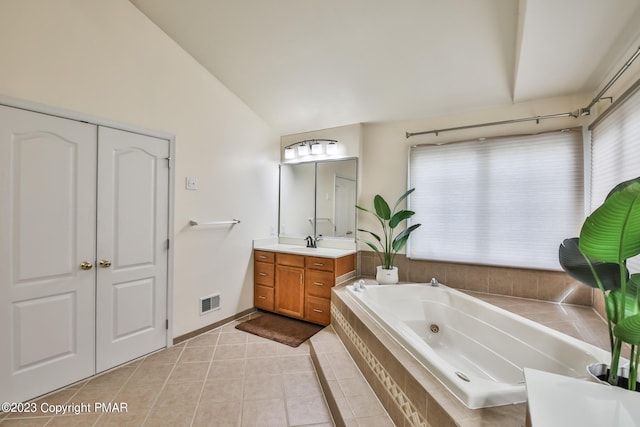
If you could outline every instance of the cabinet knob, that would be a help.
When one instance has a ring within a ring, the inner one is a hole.
[[[314,282],[314,285],[319,286],[324,286],[324,283],[320,282]]]
[[[323,313],[324,311],[320,309],[316,309],[318,308],[314,309],[313,310],[313,311],[319,313]]]
[[[90,270],[93,266],[94,265],[90,262],[86,261],[82,261],[80,265],[80,268],[83,270]]]
[[[324,265],[324,263],[320,263],[316,262],[315,264],[314,262],[314,266],[323,267]]]
[[[266,296],[263,296],[261,295],[257,297],[260,299],[264,299],[262,300],[266,299]]]
[[[99,263],[99,266],[103,268],[107,268],[111,266],[112,264],[110,260],[105,259],[101,259]]]

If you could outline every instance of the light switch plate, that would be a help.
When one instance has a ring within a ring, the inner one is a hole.
[[[185,181],[186,183],[185,185],[187,190],[196,190],[198,189],[198,185],[197,178],[193,177],[186,177]]]

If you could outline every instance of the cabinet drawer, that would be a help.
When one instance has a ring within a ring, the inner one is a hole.
[[[306,268],[327,271],[334,271],[334,260],[330,258],[326,258],[318,257],[307,256],[305,260],[306,260],[306,265],[305,263]]]
[[[265,263],[271,263],[273,264],[275,260],[275,254],[274,252],[255,250],[254,253],[254,257],[255,261],[257,261]]]
[[[254,284],[258,284],[273,287],[274,285],[275,265],[261,262],[254,262]]]
[[[254,285],[254,307],[272,311],[274,310],[274,288],[260,285]]]
[[[299,255],[283,253],[277,253],[276,258],[276,263],[280,265],[284,265],[293,267],[297,267],[304,268],[305,264],[305,258],[303,255]]]
[[[305,312],[305,319],[307,321],[324,325],[328,325],[330,322],[330,299],[308,296],[306,297]]]
[[[331,289],[334,284],[334,275],[330,272],[308,269],[305,276],[305,289],[306,295],[308,295],[325,298],[330,298],[331,294]]]

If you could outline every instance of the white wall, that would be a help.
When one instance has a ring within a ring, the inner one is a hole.
[[[126,0],[1,0],[0,5],[0,94],[48,105],[175,135],[176,147],[175,188],[174,336],[178,336],[230,316],[253,306],[251,251],[253,239],[268,236],[271,228],[277,225],[279,138],[264,122]],[[235,226],[195,230],[186,226],[192,217],[202,221],[238,218],[243,222]],[[198,312],[198,297],[220,292],[222,309],[201,317]],[[185,176],[198,177],[199,191],[187,191],[184,186]]]

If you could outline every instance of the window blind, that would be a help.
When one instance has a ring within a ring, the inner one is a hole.
[[[636,90],[634,94],[627,98],[625,102],[617,106],[615,110],[600,121],[591,129],[591,175],[590,206],[592,211],[602,204],[606,196],[612,188],[620,182],[640,176],[640,90]]]
[[[591,212],[602,204],[607,194],[619,183],[640,176],[640,90],[636,90],[602,119],[597,121],[591,130],[591,172],[590,207]],[[640,272],[640,259],[636,257],[628,262],[628,268],[633,272]]]
[[[559,244],[566,238],[578,235],[583,218],[583,162],[582,133],[580,129],[533,135],[508,137],[489,140],[461,142],[438,146],[433,145],[414,147],[409,152],[409,186],[417,188],[410,198],[410,208],[417,212],[410,222],[423,224],[409,239],[407,254],[410,258],[542,269],[560,270],[557,253]]]

